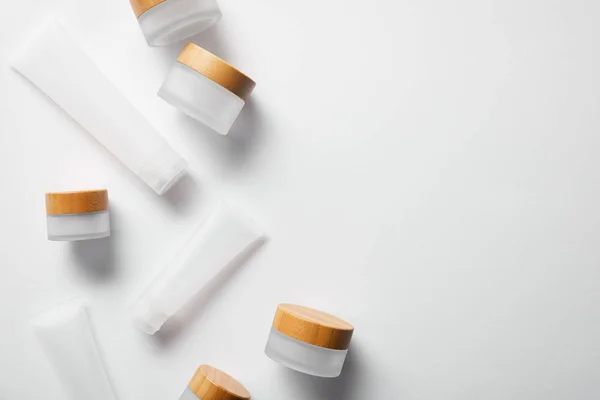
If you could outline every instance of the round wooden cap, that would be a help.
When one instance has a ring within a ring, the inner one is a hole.
[[[207,365],[203,365],[199,367],[189,383],[190,390],[196,394],[201,400],[245,400],[250,399],[250,393],[243,385],[227,374],[216,368]]]
[[[256,83],[250,78],[226,62],[204,49],[195,44],[190,42],[184,48],[178,56],[177,61],[191,68],[205,76],[244,100],[248,98],[256,85]]]
[[[137,18],[138,18],[144,13],[155,6],[167,0],[130,0],[130,3],[133,10]]]
[[[290,304],[280,304],[277,309],[273,323],[273,327],[280,332],[288,336],[309,344],[330,349],[345,350],[349,348],[354,329],[352,325],[345,321],[330,314],[306,307]]]
[[[108,191],[104,190],[94,190],[70,192],[64,192],[46,193],[46,208],[47,214],[53,215],[64,214],[75,214],[95,212],[108,210]]]

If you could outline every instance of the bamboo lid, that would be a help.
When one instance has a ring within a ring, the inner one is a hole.
[[[73,214],[88,213],[108,210],[108,191],[103,189],[101,190],[94,190],[70,192],[64,192],[46,193],[46,210],[48,215]]]
[[[216,368],[207,365],[203,365],[199,367],[189,383],[189,389],[202,400],[245,400],[250,399],[250,394],[246,388],[232,377]]]
[[[306,343],[325,348],[340,350],[345,350],[349,348],[350,343],[354,329],[352,325],[345,321],[330,314],[306,307],[290,304],[280,304],[277,309],[273,324],[273,328],[288,336]]]
[[[144,13],[155,6],[167,0],[130,0],[130,3],[133,10],[137,18],[138,18]]]
[[[184,48],[178,56],[177,61],[191,68],[205,76],[244,100],[248,98],[252,92],[256,84],[253,80],[229,64],[211,53],[195,44],[190,42]]]

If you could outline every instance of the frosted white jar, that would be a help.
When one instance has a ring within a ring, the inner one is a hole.
[[[193,43],[188,43],[179,55],[177,60],[158,93],[160,97],[189,116],[203,123],[222,135],[226,135],[237,118],[245,103],[256,85],[254,81],[244,74],[224,61]]]
[[[103,238],[110,236],[110,220],[108,206],[108,195],[106,190],[90,190],[90,191],[46,193],[47,229],[48,240],[55,241],[72,241]]]
[[[251,396],[247,389],[240,383],[232,377],[219,369],[206,365],[202,365],[197,370],[190,382],[180,397],[180,400],[249,400]]]
[[[186,39],[203,31],[219,21],[222,15],[216,0],[129,0],[147,42],[151,46],[162,46]]]
[[[266,355],[275,361],[287,367],[306,374],[322,377],[332,378],[340,375],[344,364],[354,329],[349,323],[332,315],[306,307],[289,304],[282,304],[278,307],[269,336],[265,350]]]

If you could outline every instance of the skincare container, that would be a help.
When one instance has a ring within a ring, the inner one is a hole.
[[[49,97],[95,138],[102,145],[158,194],[163,194],[172,187],[185,172],[187,163],[177,154],[138,110],[126,99],[109,79],[103,74],[57,21],[51,19],[43,25],[13,63],[13,67]]]
[[[232,377],[216,368],[206,365],[202,365],[197,369],[188,386],[181,395],[180,400],[247,400],[251,398],[250,394],[246,388]]]
[[[110,223],[108,205],[108,195],[107,190],[90,190],[86,191],[51,193],[46,193],[47,230],[48,239],[52,241],[72,241],[102,238],[110,236]]]
[[[244,74],[224,61],[193,43],[188,43],[182,51],[158,93],[160,97],[189,116],[203,123],[222,135],[226,135],[229,131],[255,86],[255,82]]]
[[[176,42],[197,34],[215,24],[222,17],[216,0],[129,0],[147,42],[151,46],[161,46]]]
[[[35,318],[32,322],[33,329],[47,356],[66,392],[68,400],[117,400],[106,372],[89,323],[86,310],[79,300],[71,300]]]
[[[352,325],[332,315],[316,310],[298,305],[282,304],[278,306],[265,350],[266,355],[275,361],[285,366],[300,372],[315,376],[332,378],[340,375],[348,350],[354,329]]]
[[[143,331],[149,334],[154,334],[174,314],[195,297],[208,297],[219,283],[224,280],[235,271],[263,241],[264,235],[249,218],[229,205],[222,202],[200,226],[167,268],[163,270],[133,305],[131,312],[134,323]]]

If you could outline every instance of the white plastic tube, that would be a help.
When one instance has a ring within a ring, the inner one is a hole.
[[[53,309],[39,316],[32,321],[33,328],[49,360],[53,366],[70,400],[116,400],[113,389],[110,384],[98,351],[85,309],[79,301],[72,300]]]
[[[136,174],[158,194],[163,194],[184,174],[187,164],[169,145],[166,141],[144,117],[120,92],[115,86],[98,68],[57,21],[52,18],[39,30],[13,63],[13,67],[54,101],[125,165]]]
[[[226,273],[239,266],[264,240],[264,235],[249,218],[225,203],[221,203],[191,237],[184,247],[167,268],[160,273],[150,286],[132,306],[132,317],[134,322],[140,329],[149,334],[157,332],[166,321],[194,297],[204,290],[209,291],[212,283],[219,280],[219,276]]]

